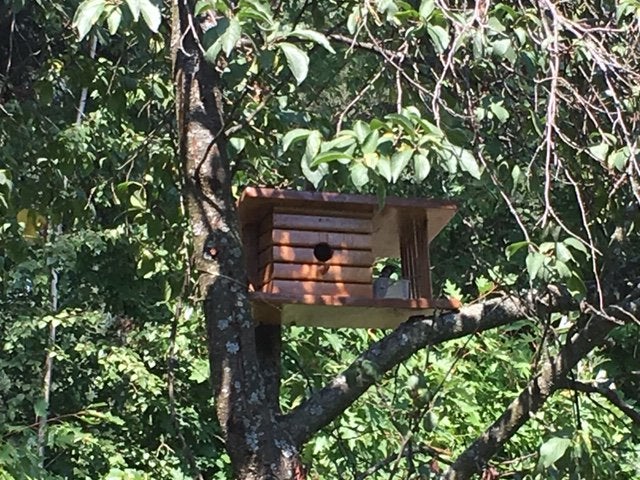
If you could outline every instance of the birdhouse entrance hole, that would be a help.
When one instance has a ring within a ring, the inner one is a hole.
[[[316,259],[321,262],[326,262],[330,260],[333,256],[333,250],[328,243],[324,242],[320,242],[314,247],[313,254]]]
[[[366,327],[385,328],[394,327],[412,315],[429,314],[435,308],[448,309],[457,308],[457,303],[447,299],[432,299],[429,248],[429,244],[456,212],[456,202],[438,200],[387,198],[384,207],[380,208],[377,198],[372,196],[278,190],[262,188],[247,188],[239,201],[239,214],[249,277],[254,318],[262,324],[293,324],[330,327]],[[401,267],[397,281],[401,294],[391,290],[388,297],[379,287],[386,282],[372,276],[375,259],[382,257],[400,258]]]

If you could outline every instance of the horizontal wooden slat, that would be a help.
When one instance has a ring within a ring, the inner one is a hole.
[[[372,279],[372,268],[362,267],[357,267],[321,265],[309,264],[311,265],[279,263],[272,263],[271,270],[271,279],[300,280],[306,280],[330,282],[361,283],[371,285]]]
[[[309,206],[309,205],[305,205],[300,207],[273,206],[272,213],[280,213],[306,215],[329,216],[335,216],[364,219],[372,219],[374,214],[375,208],[369,207],[362,209],[357,208],[353,209],[344,209],[341,205],[338,209],[335,205],[315,208]]]
[[[372,219],[350,218],[342,216],[328,216],[306,215],[274,212],[272,218],[272,226],[277,229],[296,230],[305,230],[329,232],[364,233],[372,233]]]
[[[321,262],[314,257],[313,248],[281,246],[274,246],[261,252],[258,261],[260,268],[271,262],[306,264],[348,265],[349,266],[363,266],[368,267],[374,264],[375,259],[371,251],[361,250],[335,250],[331,259],[325,262]]]
[[[268,283],[262,290],[263,292],[277,294],[298,296],[305,295],[319,295],[342,296],[366,298],[372,298],[372,285],[364,284],[333,282],[297,281],[293,280],[281,280],[275,279]]]
[[[372,235],[368,234],[322,232],[273,229],[272,231],[268,231],[261,235],[259,243],[260,251],[272,245],[304,246],[313,248],[320,243],[328,243],[333,249],[371,250],[372,244]]]

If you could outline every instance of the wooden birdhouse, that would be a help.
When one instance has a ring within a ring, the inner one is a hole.
[[[458,206],[452,201],[387,197],[382,209],[374,196],[280,190],[264,188],[246,188],[239,202],[239,216],[248,268],[252,303],[255,319],[262,324],[290,324],[327,327],[393,328],[413,315],[430,314],[435,309],[454,309],[460,307],[456,300],[432,298],[429,244],[455,214]],[[381,257],[400,258],[401,269],[393,275],[388,268],[380,277],[374,277],[373,265]]]

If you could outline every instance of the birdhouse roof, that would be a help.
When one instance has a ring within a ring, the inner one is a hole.
[[[262,220],[275,208],[295,209],[313,215],[327,215],[338,216],[342,214],[366,217],[373,219],[373,253],[380,257],[397,257],[400,253],[399,239],[400,223],[404,218],[427,218],[429,243],[451,219],[457,210],[457,202],[450,200],[442,200],[415,198],[386,197],[382,208],[377,196],[319,192],[298,191],[255,187],[248,187],[243,192],[238,204],[240,222],[244,225]]]

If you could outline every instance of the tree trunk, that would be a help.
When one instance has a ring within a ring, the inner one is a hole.
[[[248,299],[246,273],[234,201],[231,191],[231,177],[226,148],[220,79],[214,67],[204,60],[200,40],[203,28],[192,14],[195,2],[191,0],[172,0],[172,46],[180,158],[182,163],[189,218],[194,238],[194,263],[199,279],[199,291],[204,303],[210,364],[218,415],[236,479],[302,479],[298,450],[278,425],[278,402],[280,339],[279,329],[264,330],[256,346],[256,332]]]

